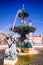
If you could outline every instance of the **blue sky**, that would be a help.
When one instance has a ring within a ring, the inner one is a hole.
[[[9,26],[8,28],[9,25],[12,26],[14,22],[14,19],[16,14],[19,9],[22,9],[23,3],[24,5],[25,11],[27,11],[30,15],[31,16],[26,19],[28,25],[29,23],[30,18],[32,20],[32,24],[35,28],[36,26],[36,30],[34,34],[35,35],[43,35],[43,0],[0,0],[0,30],[4,30],[4,31],[8,32]],[[20,20],[18,18],[16,21],[16,24],[20,23]]]

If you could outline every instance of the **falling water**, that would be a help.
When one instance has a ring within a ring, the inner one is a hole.
[[[17,17],[19,12],[21,12],[21,9],[19,9],[16,14],[13,25],[12,30],[14,28],[16,21]]]

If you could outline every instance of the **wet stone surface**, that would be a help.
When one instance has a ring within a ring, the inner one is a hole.
[[[37,55],[33,55],[23,56],[19,56],[19,59],[16,65],[43,65],[43,54],[39,54]]]
[[[31,61],[33,62],[31,63],[26,64],[28,65],[43,65],[43,56],[40,55],[40,56],[33,57]]]

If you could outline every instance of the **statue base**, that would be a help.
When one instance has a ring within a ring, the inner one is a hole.
[[[15,60],[8,60],[4,59],[4,65],[15,65],[17,63],[18,59],[17,57]]]

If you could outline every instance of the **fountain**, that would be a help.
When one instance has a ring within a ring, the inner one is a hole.
[[[26,18],[30,16],[26,11],[25,13],[24,6],[23,4],[23,9],[19,10],[17,13],[17,17],[21,18],[21,25],[17,26],[18,25],[13,25],[13,27],[9,29],[12,30],[10,31],[20,34],[20,35],[19,39],[18,37],[19,41],[20,42],[16,41],[17,51],[19,53],[29,53],[29,51],[30,53],[29,49],[33,50],[32,52],[31,50],[31,52],[35,53],[33,52],[34,50],[36,52],[37,54],[37,51],[33,49],[32,44],[32,42],[31,44],[27,38],[26,39],[26,34],[28,34],[34,32],[35,32],[36,28],[34,27],[32,27],[31,23],[30,23],[29,27],[26,23]],[[31,20],[29,21],[31,22]],[[16,20],[16,19],[15,18],[15,20]]]
[[[23,9],[20,10],[17,12],[17,16],[22,19],[21,24],[20,26],[16,26],[14,25],[15,24],[15,21],[14,21],[13,27],[10,30],[12,30],[13,32],[16,32],[22,36],[20,38],[22,38],[20,39],[22,43],[24,41],[24,39],[26,39],[26,34],[30,33],[30,32],[34,32],[37,29],[31,26],[26,25],[26,21],[25,21],[25,18],[27,18],[30,15],[27,12],[24,11],[24,6],[23,6]],[[16,20],[16,19],[15,20]]]
[[[17,59],[17,54],[24,55],[30,54],[31,53],[31,54],[36,52],[37,54],[37,51],[33,49],[32,44],[33,43],[30,43],[26,36],[26,34],[30,33],[35,32],[36,28],[31,26],[31,24],[30,22],[30,26],[29,27],[26,23],[26,20],[25,19],[29,16],[31,16],[26,12],[24,10],[24,6],[23,4],[23,9],[18,10],[18,11],[15,17],[14,23],[12,28],[10,28],[11,31],[16,33],[20,34],[20,35],[19,39],[18,37],[19,41],[17,41],[11,36],[10,35],[7,41],[9,46],[5,51],[5,63],[9,62],[10,64],[10,62],[14,63],[16,63],[11,61],[15,61],[16,57]],[[17,17],[21,18],[21,25],[17,26],[18,25],[15,26],[16,19]],[[31,20],[29,21],[31,22]],[[32,52],[30,52],[30,51],[31,51]]]

